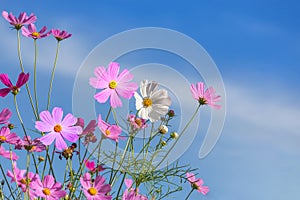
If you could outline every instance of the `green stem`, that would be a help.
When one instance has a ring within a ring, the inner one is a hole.
[[[20,64],[20,66],[23,73],[24,71],[24,69],[22,61],[21,50],[20,34],[20,33],[19,29],[17,32],[18,46],[18,56]],[[38,114],[35,109],[34,106],[32,98],[28,84],[29,83],[24,84],[26,85],[26,88],[30,102],[35,118],[38,119]]]
[[[2,167],[2,164],[0,164],[0,168],[6,183],[10,192],[13,199],[15,200],[15,198],[13,194],[14,194],[10,186],[10,184],[7,179],[6,176],[7,176],[4,171]]]
[[[169,154],[173,149],[179,140],[190,125],[193,120],[198,112],[201,105],[199,104],[193,115],[182,131],[179,133],[179,137],[176,139],[174,143],[171,147],[167,152],[160,162],[159,162],[155,168],[156,168],[166,159]]]
[[[36,74],[37,70],[37,59],[38,51],[36,39],[34,39],[34,47],[35,51],[34,58],[34,97],[35,101],[36,113],[39,113],[38,108],[38,104],[37,89],[37,80],[36,76],[37,72]]]
[[[19,187],[17,183],[16,173],[15,173],[12,157],[12,149],[11,145],[9,145],[10,149],[10,157],[12,168],[12,172],[14,176],[15,181],[18,193],[18,196],[22,195],[21,194]]]
[[[118,190],[116,199],[118,199],[118,198],[120,194],[120,192],[124,183],[124,181],[126,177],[127,173],[125,172],[124,174],[121,182]]]
[[[193,187],[192,189],[189,193],[185,199],[186,200],[188,200],[190,196],[194,190]]]
[[[49,110],[50,105],[51,97],[52,90],[54,77],[57,64],[58,57],[60,45],[60,42],[58,41],[56,50],[56,54],[54,62],[54,66],[53,67],[51,76],[49,89],[48,93],[48,97],[47,106],[46,110]]]

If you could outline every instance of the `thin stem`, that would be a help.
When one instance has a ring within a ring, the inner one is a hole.
[[[34,95],[35,103],[36,113],[40,113],[38,111],[38,104],[37,89],[36,74],[37,70],[37,59],[38,51],[36,39],[34,39],[34,47],[35,51],[34,58]]]
[[[118,198],[120,194],[120,192],[124,183],[124,181],[126,177],[127,173],[125,172],[124,174],[121,182],[118,190],[116,199],[118,199]]]
[[[18,193],[18,196],[22,195],[21,194],[17,181],[16,174],[14,168],[14,164],[12,158],[12,149],[11,145],[9,145],[10,149],[10,157],[12,168],[12,173],[13,173],[16,184],[17,189]]]
[[[169,154],[173,149],[179,140],[187,129],[195,117],[198,112],[201,105],[199,104],[193,115],[182,131],[180,132],[179,136],[171,147],[167,152],[165,155],[157,165],[155,168],[156,168],[166,159]]]
[[[47,106],[46,110],[49,110],[50,105],[51,97],[52,90],[54,77],[57,64],[58,57],[60,45],[60,44],[59,40],[57,43],[56,54],[54,62],[54,66],[53,67],[51,76],[49,89],[48,93],[48,97]]]
[[[13,194],[13,192],[10,186],[10,184],[7,179],[6,176],[6,175],[2,167],[2,164],[0,164],[0,168],[6,183],[10,192],[13,199],[15,200],[15,198]]]
[[[21,50],[20,34],[20,30],[18,30],[17,33],[18,49],[18,56],[20,64],[20,66],[23,73],[24,71],[24,69],[22,61]],[[30,102],[35,118],[38,119],[38,114],[34,107],[33,101],[31,95],[29,87],[27,82],[25,85],[26,85],[26,88]]]
[[[194,190],[194,188],[192,188],[191,191],[190,191],[185,199],[186,200],[188,200],[190,196]]]

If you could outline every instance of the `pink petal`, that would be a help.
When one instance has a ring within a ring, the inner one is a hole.
[[[14,87],[13,86],[7,74],[0,74],[0,81],[5,85],[10,88]]]
[[[95,88],[97,89],[101,89],[106,88],[108,87],[108,83],[105,81],[98,78],[93,77],[89,79],[89,84]]]
[[[47,175],[46,177],[45,175],[43,182],[43,186],[48,188],[52,188],[52,186],[53,186],[55,182],[53,177],[51,175]]]
[[[4,11],[3,10],[2,15],[6,20],[10,22],[10,19],[8,17],[8,12]]]
[[[71,142],[75,142],[77,141],[79,137],[78,134],[74,133],[64,130],[62,132],[61,130],[61,135],[67,140]],[[75,131],[77,131],[76,129]]]
[[[102,119],[100,114],[99,113],[98,120],[98,125],[99,129],[103,132],[105,132],[105,130],[107,130],[109,126],[109,124],[108,124],[104,121]]]
[[[110,104],[112,107],[113,108],[121,107],[122,105],[121,99],[119,98],[118,94],[114,91],[112,91],[111,94],[110,100]]]
[[[45,27],[44,25],[43,28],[38,32],[41,34],[43,34],[47,29],[46,25]]]
[[[61,124],[62,122],[63,112],[62,108],[56,107],[52,110],[53,123],[54,122],[56,124]]]
[[[122,83],[130,81],[133,79],[133,74],[132,74],[126,69],[124,69],[120,74],[117,79],[116,81]]]
[[[133,183],[134,182],[130,179],[126,178],[125,180],[125,184],[127,188],[131,188],[131,187]]]
[[[50,132],[52,133],[47,134],[40,138],[40,142],[41,142],[45,145],[47,146],[53,143],[54,139],[56,138],[56,134],[58,133]]]
[[[68,148],[67,144],[66,143],[63,139],[63,137],[59,134],[57,134],[56,137],[55,145],[58,150],[64,150]]]
[[[119,64],[115,62],[111,62],[109,65],[107,70],[109,77],[110,80],[117,80],[117,76],[119,72],[119,68],[120,68]]]
[[[8,88],[3,88],[5,89],[0,89],[0,96],[3,97],[7,96],[10,91],[12,91]]]
[[[31,37],[31,33],[27,28],[23,26],[21,29],[23,35],[27,37]]]
[[[28,81],[29,77],[29,73],[25,74],[23,71],[21,74],[20,72],[16,85],[19,89],[21,86],[22,86]]]
[[[118,84],[118,87],[116,89],[117,92],[121,97],[129,99],[133,96],[138,87],[138,85],[137,84],[132,82],[133,83],[122,83]]]
[[[36,32],[36,28],[34,24],[33,25],[32,23],[28,25],[28,29],[30,33]]]
[[[94,96],[95,99],[100,103],[105,103],[108,99],[109,97],[114,91],[108,88],[100,92],[95,95]]]
[[[110,80],[109,76],[106,71],[105,67],[97,67],[94,71],[95,76],[100,80],[106,81],[107,84]]]
[[[77,120],[77,118],[73,116],[73,115],[69,113],[70,114],[67,114],[61,123],[62,126],[72,126],[76,124]]]

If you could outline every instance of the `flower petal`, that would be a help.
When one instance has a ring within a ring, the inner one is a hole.
[[[95,95],[94,96],[95,99],[100,103],[105,103],[108,99],[109,97],[113,92],[114,91],[108,88],[100,92]]]
[[[0,81],[5,85],[10,88],[14,87],[13,86],[7,74],[0,74]]]
[[[45,145],[47,146],[53,143],[54,139],[56,138],[56,134],[58,133],[50,132],[52,133],[47,134],[40,138],[40,142],[41,142]]]
[[[59,134],[56,135],[55,145],[58,150],[64,150],[68,148],[68,147],[62,136]]]
[[[117,80],[117,76],[119,72],[120,65],[119,64],[115,62],[111,62],[109,65],[107,70],[109,78],[111,79],[109,80]]]
[[[56,107],[52,110],[52,115],[54,123],[57,124],[61,124],[62,122],[63,112],[62,108]]]
[[[52,188],[52,186],[53,186],[55,182],[53,177],[51,175],[47,175],[46,177],[45,175],[43,182],[43,186],[47,188]]]

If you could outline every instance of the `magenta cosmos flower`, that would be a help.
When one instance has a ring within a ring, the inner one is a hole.
[[[206,104],[216,109],[220,109],[222,107],[219,105],[214,104],[219,101],[221,97],[218,95],[216,95],[214,88],[210,87],[208,89],[204,90],[204,83],[202,82],[198,82],[196,85],[196,86],[193,84],[192,83],[190,88],[194,99],[196,99],[199,103],[201,105],[206,105]]]
[[[80,138],[84,137],[84,141],[83,144],[86,145],[91,142],[94,143],[98,140],[94,134],[96,126],[97,128],[97,124],[96,120],[91,120],[85,128],[84,127],[85,124],[84,119],[80,118],[79,117],[76,125],[80,126],[83,130],[81,136],[80,134]]]
[[[46,37],[50,35],[52,31],[46,32],[47,28],[45,25],[39,32],[36,29],[36,28],[34,24],[30,24],[29,23],[28,28],[24,27],[22,27],[22,34],[27,37],[30,37],[34,39],[38,39]]]
[[[105,67],[97,67],[94,72],[96,77],[90,78],[90,85],[97,89],[104,89],[93,97],[100,103],[105,103],[110,96],[110,105],[114,108],[123,106],[120,97],[124,98],[129,99],[133,96],[138,87],[137,83],[129,82],[133,79],[133,75],[126,69],[124,70],[118,75],[120,67],[118,63],[113,62],[109,64],[107,71],[106,71]]]
[[[19,93],[21,87],[28,81],[29,77],[29,73],[26,74],[23,72],[19,74],[18,79],[16,85],[13,85],[10,80],[7,74],[0,74],[0,80],[7,88],[0,89],[0,96],[3,97],[7,96],[8,93],[11,92],[15,95]]]
[[[51,32],[53,36],[58,40],[56,41],[61,41],[68,38],[72,36],[73,35],[69,33],[63,30],[63,31],[58,30],[60,29],[52,29]]]
[[[45,150],[46,148],[46,146],[41,142],[39,138],[37,138],[33,140],[32,140],[30,136],[24,136],[22,141],[21,139],[15,147],[16,149],[20,149],[24,148],[26,150],[30,152],[41,152]]]
[[[133,130],[136,131],[140,129],[143,129],[147,127],[148,125],[146,124],[146,120],[142,118],[136,117],[137,116],[133,114],[129,114],[128,116],[128,120]]]
[[[85,164],[87,169],[92,173],[104,171],[105,170],[102,165],[100,165],[96,167],[95,163],[96,162],[92,161],[85,160]]]
[[[144,196],[138,193],[138,188],[136,188],[136,189],[132,187],[133,183],[134,182],[130,179],[125,179],[125,181],[124,181],[127,188],[126,189],[124,192],[122,199],[123,200],[148,200],[147,197]]]
[[[0,113],[0,124],[6,124],[8,123],[10,118],[12,114],[12,113],[8,108],[4,108]]]
[[[30,172],[29,171],[27,175],[26,172],[26,170],[20,170],[17,166],[16,162],[13,162],[13,171],[8,170],[7,172],[7,176],[11,178],[11,182],[17,182],[17,185],[23,189],[21,190],[25,193],[27,184],[30,186],[28,187],[32,187],[32,182],[36,180],[36,175],[34,173]]]
[[[111,187],[110,185],[105,183],[105,178],[101,176],[97,176],[93,182],[89,173],[87,173],[82,177],[80,178],[80,182],[84,193],[87,199],[88,200],[110,200],[113,198],[109,195],[105,195],[111,191]]]
[[[79,126],[75,126],[77,119],[71,114],[67,114],[63,120],[63,112],[62,108],[55,107],[52,112],[52,116],[49,111],[44,111],[40,113],[40,117],[41,121],[37,121],[35,124],[35,128],[42,132],[49,133],[44,136],[40,138],[40,140],[44,145],[48,145],[52,144],[55,139],[55,145],[58,150],[63,150],[69,147],[67,145],[64,139],[65,139],[71,142],[75,142],[79,139],[79,134],[81,134],[82,130],[83,129]]]
[[[197,179],[196,179],[194,174],[192,173],[187,173],[186,176],[189,182],[190,182],[193,189],[197,189],[196,190],[204,195],[206,195],[209,191],[209,190],[208,186],[203,186],[204,182],[201,178]]]
[[[62,190],[62,186],[61,183],[57,182],[55,184],[55,180],[51,175],[47,175],[46,177],[45,175],[43,182],[40,179],[38,175],[37,178],[33,183],[32,181],[32,187],[34,188],[35,192],[35,194],[39,197],[45,198],[47,200],[56,200],[65,197],[66,193],[66,191]]]
[[[19,157],[13,152],[9,151],[6,151],[4,147],[2,146],[0,146],[0,156],[4,156],[3,157],[14,161],[18,160]]]
[[[119,138],[122,131],[122,130],[119,126],[115,125],[111,125],[102,120],[101,115],[99,115],[98,120],[98,126],[100,130],[106,138],[108,138],[117,142],[118,142],[118,138]]]
[[[13,25],[16,30],[20,30],[23,25],[27,25],[35,22],[37,18],[34,14],[32,14],[28,16],[27,15],[25,12],[20,13],[19,17],[18,18],[13,15],[12,13],[8,13],[7,11],[3,11],[2,14],[3,17],[12,25]]]
[[[15,133],[11,133],[9,128],[7,127],[2,127],[0,130],[0,144],[3,143],[7,143],[15,145],[21,140]]]

